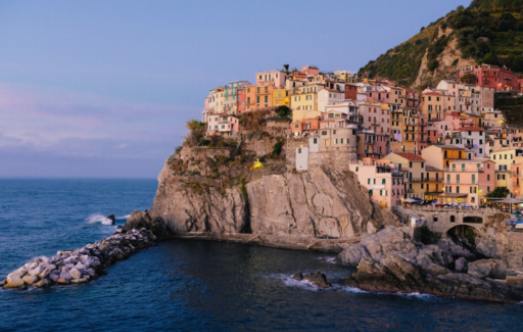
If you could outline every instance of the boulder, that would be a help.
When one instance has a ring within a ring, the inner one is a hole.
[[[355,245],[347,248],[341,252],[338,256],[338,260],[342,265],[353,266],[357,266],[363,258],[365,258],[369,256],[364,246],[362,245]]]
[[[24,287],[25,285],[24,281],[22,279],[18,274],[13,274],[15,275],[8,275],[5,280],[4,283],[4,287],[7,288],[17,288]]]
[[[69,273],[73,280],[76,280],[81,278],[81,276],[82,276],[80,271],[75,267],[73,268],[69,271]]]
[[[31,285],[37,281],[38,279],[35,275],[27,274],[22,278],[22,279],[25,284],[27,285]]]
[[[457,272],[466,273],[468,268],[468,264],[467,260],[463,257],[459,257],[459,258],[455,260],[454,265],[454,270]]]
[[[33,287],[40,288],[45,287],[49,285],[49,280],[45,279],[42,279],[32,285]]]
[[[113,214],[109,215],[106,218],[110,220],[111,221],[111,225],[114,225],[116,222],[116,216]]]
[[[293,279],[300,281],[306,281],[315,286],[321,289],[324,289],[329,288],[332,286],[328,280],[325,274],[320,272],[315,272],[311,273],[297,273],[292,276]]]
[[[481,259],[468,264],[468,273],[473,276],[480,278],[505,279],[507,274],[507,268],[506,264],[502,261],[498,259]]]

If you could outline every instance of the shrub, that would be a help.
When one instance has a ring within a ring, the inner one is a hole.
[[[510,192],[506,187],[496,187],[493,191],[487,194],[487,197],[492,198],[504,198],[511,193]]]
[[[276,108],[276,112],[279,118],[282,119],[291,119],[292,117],[292,110],[287,106],[283,105]]]
[[[187,140],[190,145],[195,146],[202,145],[206,132],[206,126],[207,128],[206,123],[195,120],[191,120],[186,125],[190,132],[188,137]]]
[[[438,60],[434,59],[430,61],[429,61],[428,65],[428,69],[431,71],[433,71],[439,67],[439,63]]]
[[[284,143],[282,142],[284,141],[278,141],[274,146],[273,148],[272,155],[273,158],[276,158],[280,156],[282,152]]]

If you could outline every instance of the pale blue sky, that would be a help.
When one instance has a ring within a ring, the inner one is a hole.
[[[347,69],[355,71],[367,62],[417,32],[424,26],[460,5],[469,5],[469,0],[343,0],[336,1],[274,0],[256,1],[97,0],[83,1],[57,0],[0,0],[0,177],[155,177],[167,157],[181,141],[185,134],[184,123],[191,118],[200,117],[204,98],[208,90],[227,81],[243,79],[253,80],[255,70],[280,68],[285,62],[297,67],[307,64],[314,64],[325,70]]]

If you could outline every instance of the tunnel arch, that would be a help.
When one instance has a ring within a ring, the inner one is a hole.
[[[454,226],[447,230],[446,235],[455,243],[465,247],[475,253],[476,243],[476,239],[480,236],[478,229],[471,225],[464,224],[460,224]]]

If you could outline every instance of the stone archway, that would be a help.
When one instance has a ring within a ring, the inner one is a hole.
[[[466,248],[475,254],[476,251],[476,240],[479,235],[479,231],[474,226],[465,224],[460,224],[454,226],[447,230],[446,234],[453,242]]]

